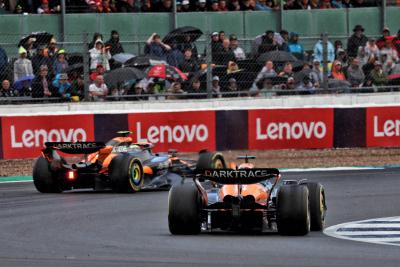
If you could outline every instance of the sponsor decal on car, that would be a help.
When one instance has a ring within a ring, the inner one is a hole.
[[[2,131],[3,155],[4,159],[37,157],[44,146],[44,142],[84,142],[88,140],[93,140],[94,136],[93,115],[62,115],[58,116],[36,116],[2,117]]]
[[[200,111],[198,112],[171,112],[159,113],[129,114],[128,116],[129,128],[133,130],[134,142],[149,142],[155,144],[155,151],[166,151],[170,149],[175,149],[186,152],[194,152],[203,149],[215,150],[215,111]]]
[[[400,107],[373,107],[367,108],[366,117],[366,142],[368,147],[375,147],[379,146],[381,147],[396,146],[400,146]]]
[[[275,149],[298,148],[328,148],[333,146],[333,109],[329,108],[325,109],[313,108],[308,109],[287,109],[265,110],[249,110],[248,122],[248,134],[249,149]]]

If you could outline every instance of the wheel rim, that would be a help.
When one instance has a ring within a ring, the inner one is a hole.
[[[325,212],[324,196],[324,195],[321,189],[320,192],[320,205],[321,219],[324,224]]]
[[[130,165],[130,175],[129,179],[131,187],[136,191],[140,190],[142,182],[142,175],[140,166],[137,162],[133,161],[132,161]]]
[[[224,167],[224,165],[221,159],[216,159],[214,163],[214,168],[217,169],[223,169]]]

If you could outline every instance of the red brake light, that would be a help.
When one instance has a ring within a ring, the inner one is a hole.
[[[68,180],[75,180],[76,176],[75,171],[68,171],[67,176]]]

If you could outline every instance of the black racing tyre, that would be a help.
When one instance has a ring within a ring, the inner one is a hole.
[[[140,191],[143,185],[144,181],[144,176],[143,169],[141,161],[137,158],[131,155],[127,154],[120,154],[112,159],[109,170],[109,174],[111,182],[111,186],[113,191],[119,193],[128,193]]]
[[[174,186],[170,189],[168,199],[168,223],[171,234],[176,235],[195,235],[200,233],[201,229],[201,199],[200,194],[198,190],[195,185],[190,183],[187,183],[182,185]]]
[[[309,233],[310,229],[310,214],[308,196],[308,191],[307,187],[294,184],[296,185],[283,185],[279,190],[277,200],[277,221],[278,233],[284,235],[305,235]]]
[[[324,188],[320,183],[316,182],[309,182],[307,181],[301,184],[306,185],[308,189],[309,193],[310,216],[311,226],[311,231],[319,231],[323,230],[325,224],[326,206],[326,202]]]
[[[197,170],[210,169],[222,169],[226,168],[226,165],[225,160],[222,154],[220,153],[207,152],[203,152],[201,153],[200,153],[198,161],[196,166]]]
[[[39,157],[38,157],[33,168],[33,181],[36,188],[39,192],[44,193],[58,193],[62,192],[62,190],[58,180],[57,179],[53,174],[50,169],[50,165],[48,161],[42,156],[41,156]]]

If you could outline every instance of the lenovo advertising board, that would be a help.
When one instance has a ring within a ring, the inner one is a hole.
[[[368,107],[366,114],[366,141],[367,147],[396,147],[400,146],[400,107]]]

